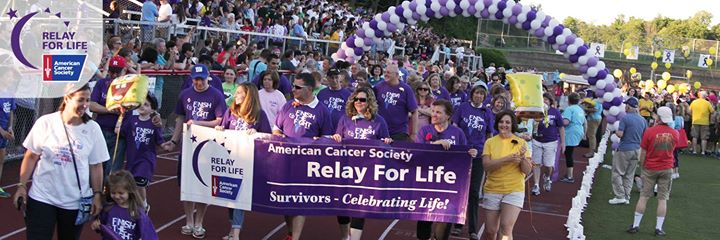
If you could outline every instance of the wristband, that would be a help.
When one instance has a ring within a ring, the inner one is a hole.
[[[169,141],[175,145],[177,145],[177,142],[173,140],[171,140]]]
[[[94,190],[93,195],[99,195],[97,194],[102,195],[102,191],[95,191]]]
[[[17,186],[19,188],[23,187],[21,188],[27,188],[27,185],[24,183],[18,183]]]

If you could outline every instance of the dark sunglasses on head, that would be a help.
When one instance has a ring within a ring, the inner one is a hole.
[[[306,87],[306,86],[293,85],[294,89],[299,90],[300,90]]]
[[[357,102],[367,102],[367,98],[360,98],[356,97],[352,99],[354,100],[352,101]]]

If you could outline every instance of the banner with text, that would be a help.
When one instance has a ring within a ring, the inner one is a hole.
[[[193,126],[191,132],[186,130],[183,149],[183,171],[181,199],[280,215],[318,215],[417,220],[460,223],[465,223],[470,176],[471,162],[466,146],[454,146],[449,150],[444,150],[438,145],[403,143],[399,142],[387,145],[379,141],[357,140],[345,140],[340,144],[326,138],[318,139],[266,137],[256,139],[236,131],[219,131],[209,128]]]

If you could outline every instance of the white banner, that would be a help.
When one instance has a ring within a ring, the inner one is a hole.
[[[697,66],[703,68],[708,68],[709,66],[709,64],[707,64],[707,60],[709,60],[711,56],[712,55],[700,54],[699,53],[699,57]]]
[[[604,58],[605,50],[605,45],[600,43],[591,43],[589,51],[595,56],[596,56],[600,58]]]
[[[199,202],[236,209],[250,210],[252,205],[254,141],[255,137],[249,136],[243,131],[225,130],[218,130],[211,128],[193,125],[188,129],[187,125],[184,125],[182,149],[181,186],[181,201]]]
[[[639,52],[639,48],[638,46],[634,46],[630,48],[629,49],[629,53],[630,54],[626,55],[626,59],[631,60],[638,60]]]
[[[662,62],[667,63],[674,63],[675,54],[675,50],[673,49],[665,49],[661,57],[662,58]]]

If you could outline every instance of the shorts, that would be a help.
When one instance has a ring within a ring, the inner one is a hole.
[[[554,167],[557,156],[558,145],[558,141],[555,141],[544,143],[534,140],[532,140],[532,147],[533,145],[532,154],[532,158],[535,164],[540,165],[547,167]]]
[[[142,177],[136,176],[138,177],[134,177],[134,179],[136,182],[136,186],[139,187],[147,187],[150,182],[150,180],[144,177]]]
[[[710,132],[709,130],[709,126],[707,125],[698,125],[694,124],[693,123],[691,133],[692,131],[692,138],[698,138],[701,140],[707,140],[709,137]]]
[[[654,196],[654,187],[657,183],[657,198],[664,200],[669,200],[672,182],[672,174],[673,170],[669,169],[656,171],[643,168],[641,171],[641,178],[643,183],[643,187],[641,191],[641,196],[650,198]]]
[[[510,205],[515,206],[522,209],[524,202],[524,197],[525,197],[523,192],[513,192],[508,194],[492,193],[484,193],[483,198],[481,205],[484,209],[489,210],[498,211],[501,207],[501,203],[509,204]]]

